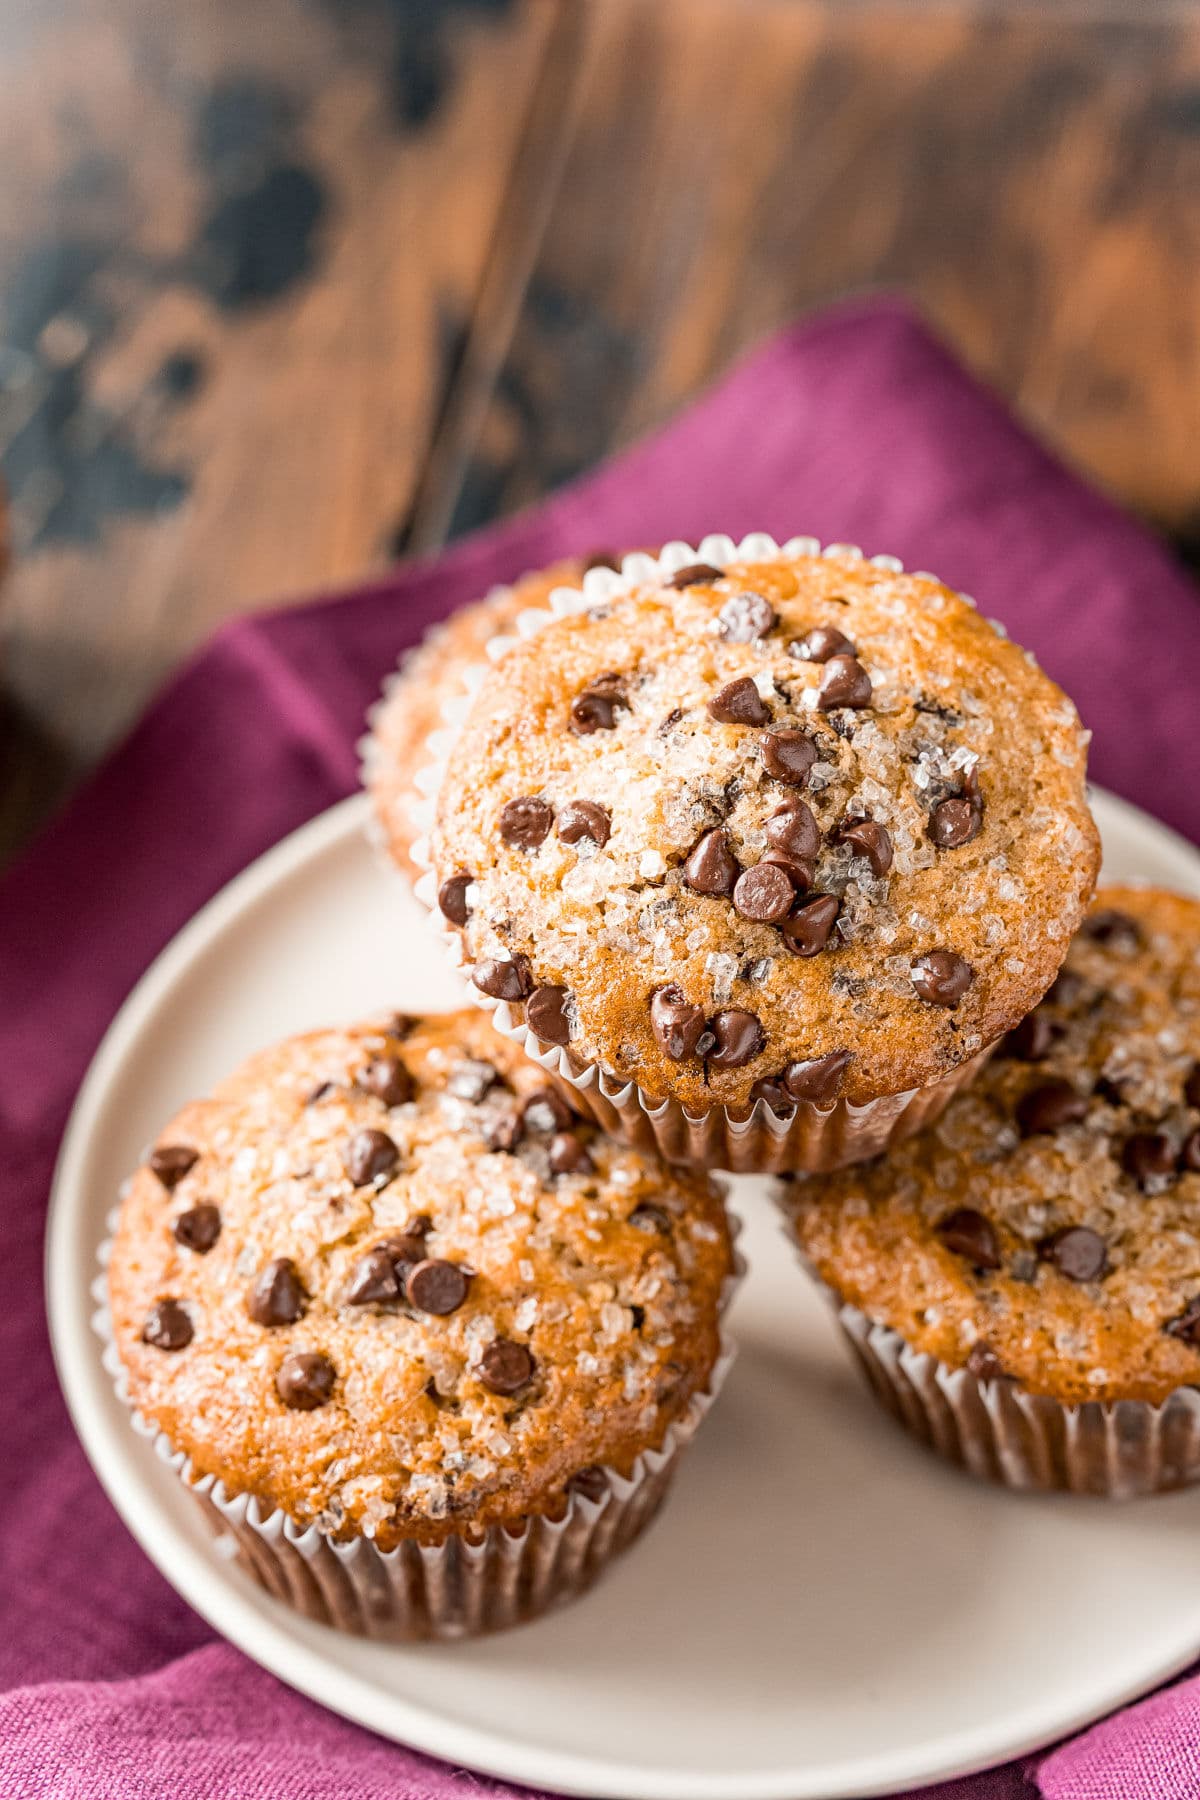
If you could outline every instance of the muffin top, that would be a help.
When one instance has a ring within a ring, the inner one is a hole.
[[[645,557],[626,559],[624,578],[599,570],[586,576],[580,608],[516,644],[484,683],[454,748],[441,789],[431,854],[443,914],[463,931],[465,958],[482,992],[525,1007],[525,1021],[544,1041],[567,1047],[571,1060],[703,1112],[714,1104],[863,1101],[928,1083],[1016,1023],[1051,983],[1093,888],[1099,845],[1083,791],[1087,736],[1065,695],[968,602],[934,580],[847,553],[809,554],[801,543],[762,559],[667,569]]]
[[[372,1537],[382,1550],[561,1508],[572,1480],[592,1491],[602,1464],[626,1473],[641,1450],[655,1446],[707,1382],[718,1355],[718,1307],[732,1258],[721,1198],[704,1178],[675,1175],[585,1127],[536,1069],[474,1012],[312,1033],[255,1056],[205,1100],[184,1108],[127,1187],[109,1267],[111,1314],[132,1402],[205,1472],[339,1538]]]
[[[588,567],[611,566],[611,559],[600,553],[586,559],[567,559],[521,578],[515,584],[494,589],[485,599],[457,610],[447,621],[431,630],[405,660],[371,716],[371,732],[364,744],[364,776],[388,854],[412,880],[421,873],[411,859],[411,846],[422,831],[413,811],[423,798],[415,786],[415,776],[429,763],[428,737],[442,726],[443,703],[461,692],[466,669],[481,662],[491,639],[512,629],[521,611],[544,605],[553,587],[581,580]]]
[[[1200,1385],[1200,903],[1160,891],[1111,887],[1101,892],[1047,998],[1008,1038],[975,1084],[925,1133],[876,1163],[831,1177],[790,1182],[787,1203],[799,1243],[821,1277],[841,1296],[921,1350],[986,1377],[1003,1374],[1066,1403],[1124,1398],[1158,1401],[1180,1384]]]

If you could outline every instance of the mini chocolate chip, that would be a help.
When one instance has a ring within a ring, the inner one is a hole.
[[[534,1358],[526,1347],[506,1338],[496,1338],[486,1347],[475,1367],[480,1380],[493,1393],[506,1397],[515,1395],[531,1381],[535,1368]]]
[[[411,1073],[400,1059],[394,1056],[380,1056],[367,1063],[356,1078],[356,1086],[377,1098],[390,1108],[412,1101],[415,1091],[415,1084]]]
[[[760,860],[760,864],[776,865],[786,873],[797,895],[807,893],[815,880],[815,857],[801,857],[776,849],[769,849]]]
[[[206,1254],[216,1243],[221,1231],[221,1215],[217,1206],[211,1203],[202,1202],[178,1215],[173,1223],[172,1230],[177,1242],[198,1254]]]
[[[673,983],[654,991],[650,1003],[650,1018],[655,1037],[669,1058],[679,1062],[696,1053],[698,1042],[705,1029],[705,1019],[701,1007],[688,1002],[681,988]]]
[[[760,754],[764,770],[768,776],[792,786],[803,787],[807,783],[811,769],[818,758],[817,747],[807,734],[796,728],[778,728],[765,733],[760,741]]]
[[[587,799],[570,801],[559,813],[557,819],[557,833],[560,839],[572,845],[587,838],[601,849],[608,841],[611,833],[611,815],[608,809],[600,804]]]
[[[709,1020],[708,1027],[715,1040],[714,1046],[708,1053],[707,1061],[718,1068],[740,1068],[752,1061],[761,1051],[766,1041],[761,1022],[753,1012],[734,1008],[720,1011]]]
[[[179,1145],[156,1146],[148,1158],[148,1167],[167,1191],[172,1191],[199,1160],[199,1152],[192,1147]]]
[[[965,959],[953,952],[943,949],[936,949],[916,959],[911,968],[911,980],[918,997],[928,1004],[949,1008],[955,1006],[964,995],[974,979],[974,969]]]
[[[509,846],[528,852],[536,850],[543,842],[550,831],[554,816],[552,807],[543,799],[533,796],[521,796],[507,802],[499,813],[498,822],[501,837]]]
[[[438,891],[438,905],[444,917],[453,924],[460,927],[465,926],[471,911],[467,901],[467,892],[474,879],[468,872],[459,872],[445,879]]]
[[[269,1328],[294,1323],[303,1316],[307,1306],[307,1295],[294,1262],[288,1258],[276,1258],[264,1266],[250,1288],[247,1299],[249,1315],[255,1323]]]
[[[523,1121],[517,1107],[509,1107],[482,1122],[482,1136],[488,1149],[497,1153],[512,1153],[517,1149],[523,1134]]]
[[[1130,954],[1142,945],[1142,931],[1136,920],[1116,909],[1102,909],[1092,914],[1085,920],[1081,929],[1083,935],[1095,941],[1125,954]]]
[[[471,1104],[480,1104],[500,1079],[498,1072],[494,1065],[483,1059],[470,1058],[456,1065],[447,1078],[446,1088],[453,1096]]]
[[[671,1220],[669,1214],[660,1206],[652,1202],[640,1202],[628,1215],[627,1223],[643,1232],[670,1235],[671,1229]]]
[[[781,1078],[787,1092],[793,1100],[807,1101],[819,1106],[825,1106],[834,1099],[841,1085],[842,1077],[853,1055],[848,1050],[839,1050],[820,1057],[796,1061],[785,1069]]]
[[[718,828],[705,833],[698,841],[689,855],[684,866],[685,878],[689,887],[699,893],[715,896],[727,896],[732,893],[739,874],[739,866],[732,852],[726,833]]]
[[[586,1148],[575,1133],[567,1131],[556,1134],[549,1147],[549,1165],[552,1175],[563,1175],[588,1172],[594,1169],[594,1163]]]
[[[1080,1122],[1085,1118],[1088,1108],[1087,1099],[1079,1094],[1069,1082],[1062,1080],[1053,1080],[1029,1089],[1021,1098],[1016,1107],[1016,1119],[1022,1134],[1026,1136],[1055,1132],[1068,1125]]]
[[[544,1135],[567,1129],[575,1122],[575,1116],[569,1104],[559,1091],[549,1086],[532,1089],[522,1101],[521,1116],[524,1129],[535,1134]]]
[[[331,1397],[336,1378],[334,1366],[324,1354],[319,1352],[295,1352],[283,1358],[276,1375],[275,1384],[279,1398],[289,1409],[304,1411],[316,1410],[325,1405]]]
[[[696,563],[679,568],[668,578],[666,585],[677,590],[681,590],[695,584],[709,584],[722,578],[724,571],[710,564],[704,563]]]
[[[972,1347],[965,1364],[968,1372],[980,1383],[984,1384],[1003,1379],[1009,1379],[997,1354],[984,1340],[978,1340]]]
[[[788,916],[780,922],[779,929],[788,947],[796,954],[803,957],[813,956],[825,949],[839,913],[839,902],[835,896],[822,894],[796,903]]]
[[[754,922],[767,923],[778,921],[788,913],[795,899],[795,889],[787,873],[777,864],[762,862],[743,872],[736,883],[733,894],[734,908],[741,916]]]
[[[471,974],[473,986],[491,997],[511,1002],[524,998],[531,990],[533,984],[527,957],[518,955],[509,960],[486,960],[475,964]]]
[[[173,1298],[167,1298],[158,1302],[148,1314],[142,1330],[142,1342],[166,1351],[180,1351],[190,1343],[194,1334],[192,1322],[185,1308]]]
[[[839,828],[837,835],[839,841],[849,845],[854,853],[866,859],[874,875],[879,879],[888,873],[893,861],[893,847],[891,837],[885,826],[873,819],[847,818]]]
[[[609,1488],[608,1476],[600,1465],[589,1465],[577,1471],[569,1480],[567,1486],[568,1491],[590,1501],[597,1502],[604,1498]]]
[[[393,1172],[399,1163],[399,1151],[393,1140],[384,1132],[369,1128],[356,1132],[343,1147],[342,1160],[345,1171],[355,1187],[365,1186]]]
[[[720,636],[725,640],[734,643],[750,643],[760,640],[770,633],[779,620],[775,610],[766,597],[748,590],[733,595],[722,607],[718,616]]]
[[[717,691],[708,702],[707,709],[709,715],[714,721],[736,725],[758,727],[768,723],[771,715],[753,679],[748,675],[731,681]]]
[[[593,552],[583,560],[583,572],[587,573],[596,568],[604,568],[620,573],[621,560],[617,553],[609,550],[599,550]]]
[[[961,795],[943,799],[933,808],[928,821],[927,835],[938,848],[955,848],[963,846],[977,836],[982,824],[982,807]]]
[[[1187,1105],[1200,1109],[1200,1062],[1193,1066],[1186,1079],[1184,1086],[1184,1098]]]
[[[415,1308],[430,1315],[445,1316],[457,1310],[467,1297],[469,1278],[460,1265],[441,1259],[426,1259],[408,1270],[405,1283],[407,1298]]]
[[[790,641],[787,653],[798,660],[825,663],[835,656],[856,657],[856,647],[841,631],[829,626],[815,626],[800,638]]]
[[[1181,1313],[1164,1322],[1162,1329],[1165,1333],[1181,1340],[1194,1347],[1200,1348],[1200,1295],[1188,1301]]]
[[[1176,1159],[1171,1140],[1163,1133],[1142,1132],[1131,1135],[1125,1142],[1121,1154],[1122,1168],[1143,1188],[1163,1178],[1173,1175],[1176,1170]]]
[[[768,816],[765,828],[767,840],[772,848],[801,859],[815,858],[820,848],[820,833],[811,808],[798,796],[794,796]]]
[[[421,1214],[410,1217],[402,1232],[390,1234],[374,1246],[390,1257],[398,1281],[403,1284],[408,1267],[425,1259],[427,1253],[425,1241],[432,1228],[428,1215]]]
[[[1054,1265],[1067,1279],[1080,1283],[1100,1279],[1108,1268],[1107,1251],[1104,1239],[1092,1229],[1082,1226],[1067,1226],[1056,1231],[1043,1240],[1039,1246],[1039,1254]]]
[[[599,731],[613,730],[615,726],[618,697],[614,692],[601,689],[585,689],[572,701],[569,717],[570,728],[575,735],[591,735]]]
[[[1026,1062],[1039,1062],[1047,1056],[1063,1032],[1063,1026],[1040,1007],[1029,1014],[1007,1034],[1002,1043],[1002,1054]]]
[[[970,1208],[960,1208],[950,1213],[939,1222],[936,1228],[945,1246],[980,1270],[996,1270],[1002,1265],[998,1240],[991,1222],[977,1211]]]
[[[1182,1145],[1179,1158],[1179,1169],[1184,1172],[1200,1172],[1200,1130],[1194,1130],[1185,1139]]]
[[[346,1301],[349,1305],[384,1304],[398,1300],[401,1294],[401,1283],[390,1245],[385,1242],[375,1247],[358,1260],[351,1271],[345,1295]]]
[[[835,655],[825,663],[825,671],[817,693],[817,706],[825,712],[841,708],[863,708],[869,705],[872,697],[872,685],[869,675],[854,655]]]
[[[541,1041],[561,1046],[567,1045],[570,1038],[570,1024],[566,1004],[571,998],[569,990],[561,986],[546,984],[534,989],[526,1001],[525,1023]]]

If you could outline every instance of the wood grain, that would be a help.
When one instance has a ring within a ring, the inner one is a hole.
[[[790,0],[606,0],[596,19],[574,138],[513,342],[451,516],[454,530],[525,503],[663,417],[758,337],[832,297],[882,286],[908,292],[968,360],[1078,465],[1155,521],[1182,535],[1200,524],[1200,12],[1186,9],[831,5]]]
[[[13,502],[17,563],[0,605],[8,767],[0,800],[0,848],[127,724],[164,672],[231,611],[350,579],[390,558],[395,522],[408,511],[465,340],[557,8],[548,0],[439,5],[416,30],[416,8],[355,0],[192,0],[182,9],[136,0],[58,0],[35,25],[12,3],[0,11],[0,53],[6,102],[0,113],[0,302],[4,310],[0,448]]]
[[[0,466],[11,490],[14,569],[0,597],[0,861],[132,718],[162,674],[230,612],[335,584],[527,502],[662,419],[761,335],[834,296],[886,286],[908,291],[963,355],[1073,461],[1200,554],[1200,9],[1129,0],[558,0],[191,0],[182,8],[140,0],[0,0]]]

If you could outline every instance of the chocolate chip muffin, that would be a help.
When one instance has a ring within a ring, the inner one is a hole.
[[[616,559],[600,551],[589,558],[566,559],[523,577],[511,586],[497,587],[483,600],[459,609],[444,623],[432,629],[402,663],[370,717],[370,730],[362,745],[364,781],[371,796],[377,827],[388,854],[409,878],[415,880],[420,872],[411,857],[411,846],[425,828],[417,813],[423,799],[414,780],[428,761],[427,740],[442,724],[442,705],[460,692],[464,671],[484,660],[488,642],[511,630],[522,610],[544,606],[550,592],[559,585],[579,583],[588,567],[615,566]]]
[[[579,1092],[609,1128],[621,1127],[669,1155],[742,1168],[829,1167],[872,1154],[924,1122],[1050,985],[1093,888],[1099,845],[1084,794],[1086,735],[1068,698],[966,600],[927,575],[905,575],[891,559],[760,538],[667,549],[585,577],[573,606],[517,644],[485,680],[444,769],[430,851],[434,878],[419,889],[458,937],[474,989],[560,1058],[562,1072],[592,1078]]]
[[[843,1319],[889,1406],[941,1449],[985,1473],[1019,1484],[1125,1493],[1179,1485],[1200,1473],[1200,902],[1156,890],[1112,887],[1101,892],[1047,997],[1007,1038],[972,1090],[956,1099],[932,1130],[878,1163],[829,1178],[788,1183],[786,1210],[803,1256],[843,1306]]]
[[[478,1013],[316,1032],[259,1055],[168,1126],[125,1192],[109,1263],[111,1329],[129,1403],[161,1433],[261,1566],[290,1594],[328,1591],[330,1570],[360,1573],[318,1616],[400,1636],[439,1635],[512,1623],[575,1591],[653,1515],[675,1456],[710,1400],[722,1365],[718,1315],[733,1260],[721,1197],[705,1178],[674,1175],[596,1133]],[[294,1550],[304,1567],[280,1569],[277,1557]],[[257,1527],[260,1514],[277,1525],[270,1542]]]

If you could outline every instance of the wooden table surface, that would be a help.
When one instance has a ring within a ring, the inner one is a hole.
[[[9,492],[13,566],[0,597],[0,858],[7,856],[130,720],[163,675],[228,613],[341,583],[530,500],[662,418],[762,334],[831,297],[884,285],[907,290],[966,358],[1077,464],[1193,552],[1200,539],[1200,7],[1154,0],[1013,5],[1000,0],[433,0],[0,0],[0,458]]]

